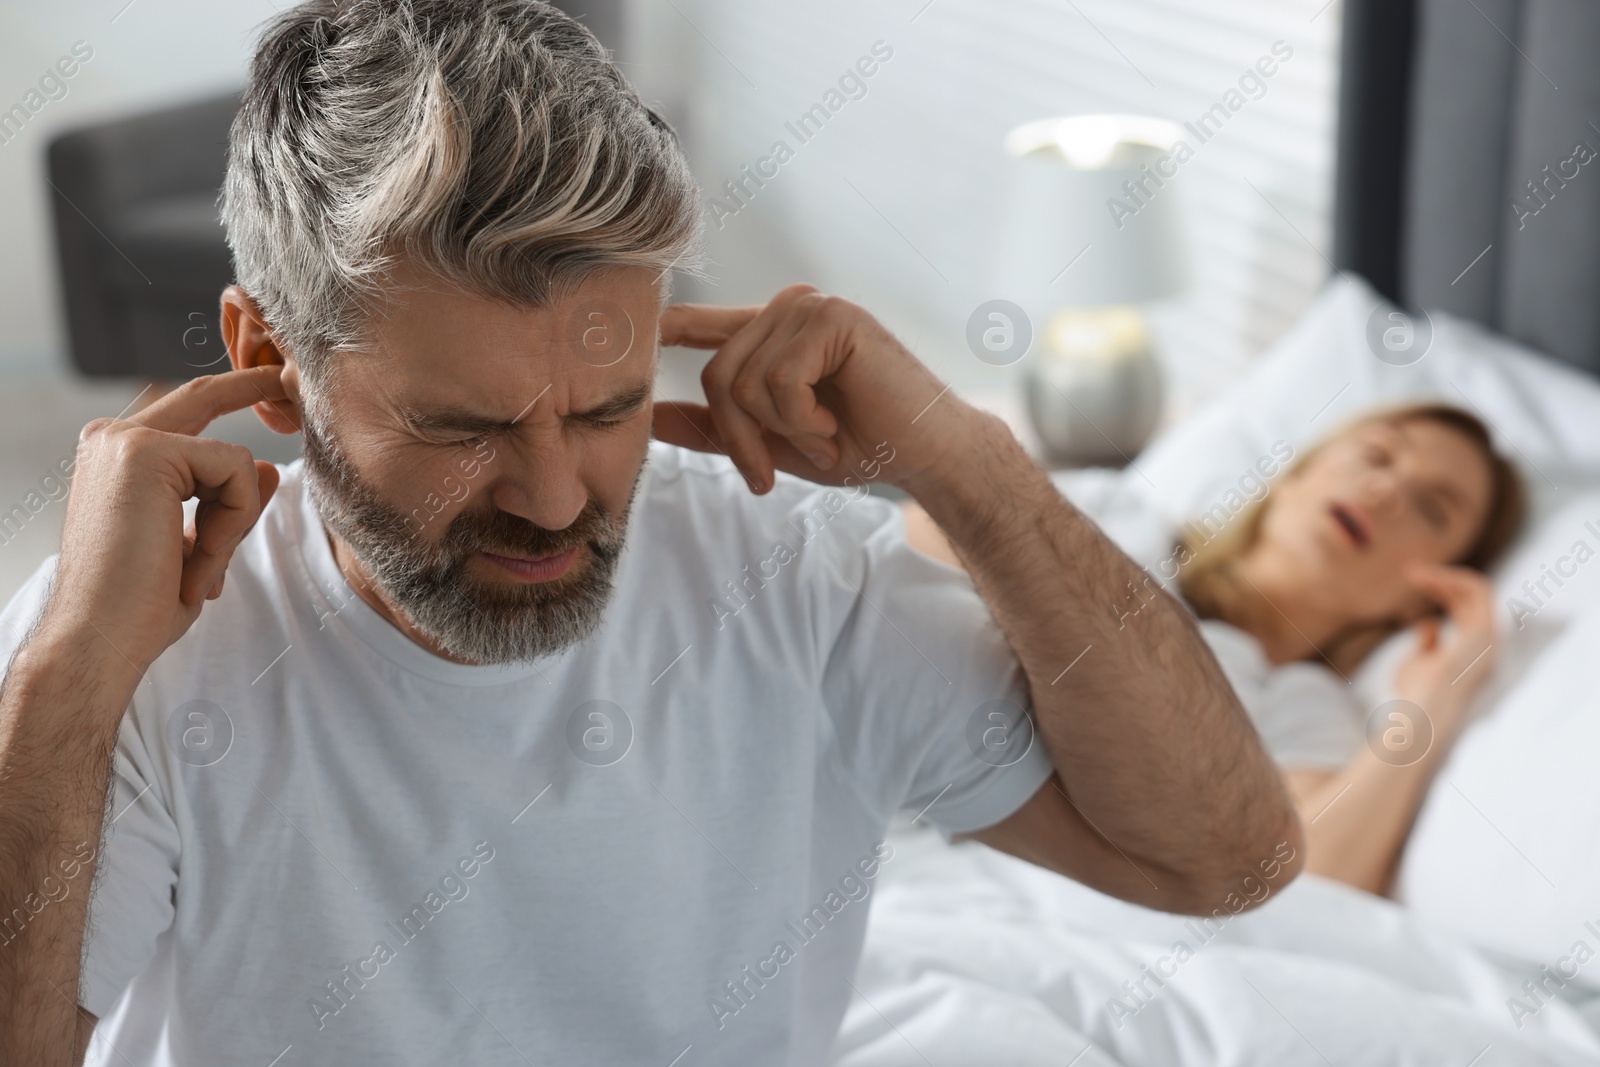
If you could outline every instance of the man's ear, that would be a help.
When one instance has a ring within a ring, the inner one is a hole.
[[[275,432],[289,434],[299,432],[303,426],[298,368],[293,359],[282,352],[253,299],[237,285],[230,285],[223,292],[221,298],[221,327],[223,340],[234,369],[246,369],[267,365],[282,366],[281,378],[288,401],[263,401],[253,405],[253,409],[264,424]]]

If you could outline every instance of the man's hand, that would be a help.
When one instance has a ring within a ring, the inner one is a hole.
[[[219,416],[264,401],[284,400],[280,366],[265,366],[194,378],[128,419],[94,419],[81,433],[53,592],[40,626],[42,632],[103,639],[141,673],[197,619],[205,599],[219,596],[230,557],[278,486],[278,473],[271,463],[255,460],[243,446],[195,436]],[[182,506],[191,497],[199,497],[194,524],[184,529]]]
[[[846,476],[860,478],[863,462],[876,471],[877,447],[886,441],[893,450],[894,462],[882,467],[884,481],[904,486],[938,465],[946,451],[960,446],[965,433],[953,430],[950,418],[922,417],[936,401],[967,416],[976,413],[957,398],[943,396],[947,387],[862,308],[840,298],[825,296],[809,285],[795,285],[782,290],[764,307],[719,307],[685,304],[667,307],[660,323],[660,343],[718,350],[701,374],[708,405],[661,401],[655,405],[654,433],[659,439],[692,449],[726,453],[758,494],[772,489],[774,468],[823,484],[842,484]]]
[[[9,927],[0,940],[0,1064],[57,1067],[80,1063],[96,1019],[77,1005],[89,875],[77,890],[36,903],[85,847],[98,854],[117,728],[147,667],[194,623],[207,596],[219,596],[227,563],[278,485],[277,471],[238,446],[195,437],[217,416],[255,403],[286,399],[276,366],[196,378],[129,419],[97,419],[82,430],[55,579],[41,617],[11,662],[0,690],[0,916],[29,916],[20,929]],[[182,506],[190,496],[200,500],[194,527],[184,529]]]

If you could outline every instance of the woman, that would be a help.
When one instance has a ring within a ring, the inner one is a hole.
[[[1210,540],[1194,525],[1177,548],[1177,591],[1201,620],[1200,627],[1279,766],[1307,830],[1307,869],[1378,894],[1387,893],[1402,846],[1428,785],[1462,727],[1464,707],[1491,671],[1494,639],[1491,585],[1483,574],[1518,531],[1524,510],[1523,488],[1514,468],[1494,451],[1488,431],[1476,417],[1447,405],[1423,404],[1369,414],[1330,436],[1286,471],[1267,494]],[[1348,686],[1351,674],[1384,639],[1406,626],[1414,628],[1418,641],[1392,677],[1390,702],[1379,706],[1371,724]],[[906,514],[909,543],[925,553],[957,566],[961,563],[925,512],[911,504]]]

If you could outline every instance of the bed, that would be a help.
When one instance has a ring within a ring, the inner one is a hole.
[[[1048,1064],[1076,1067],[1343,1064],[1600,1065],[1600,687],[1594,686],[1600,623],[1600,527],[1600,167],[1590,167],[1600,143],[1600,70],[1585,53],[1600,37],[1600,6],[1548,0],[1345,2],[1333,275],[1310,311],[1237,383],[1118,472],[1070,472],[1057,483],[1141,563],[1156,564],[1180,522],[1212,506],[1278,442],[1300,450],[1351,414],[1382,403],[1433,397],[1476,411],[1521,470],[1532,495],[1529,526],[1493,574],[1502,615],[1497,669],[1423,805],[1403,857],[1392,901],[1305,876],[1256,910],[1203,925],[1120,903],[974,843],[953,845],[907,820],[892,831],[897,861],[884,865],[855,993],[834,1053],[837,1066]],[[1372,657],[1352,683],[1374,707],[1406,639],[1402,634]]]

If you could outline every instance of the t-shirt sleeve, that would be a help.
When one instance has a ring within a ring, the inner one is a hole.
[[[102,838],[101,853],[89,910],[84,966],[78,997],[81,1006],[104,1019],[130,982],[148,967],[155,954],[158,937],[174,923],[180,838],[143,737],[139,734],[136,708],[130,708],[121,725],[114,763],[114,784],[110,820]]]
[[[8,667],[11,659],[35,623],[49,593],[50,584],[53,580],[58,556],[52,555],[39,566],[10,598],[0,613],[0,666]]]
[[[127,984],[147,967],[154,954],[157,937],[173,923],[179,833],[156,783],[153,766],[137,728],[136,708],[130,705],[120,725],[113,769],[114,783],[109,819],[100,841],[83,843],[95,856],[94,872],[80,875],[90,896],[84,969],[79,986],[78,1003],[101,1019],[109,1015]],[[34,623],[46,600],[58,557],[47,558],[0,613],[0,662],[7,665]]]
[[[839,619],[824,671],[823,694],[831,713],[841,753],[860,790],[886,815],[904,809],[951,834],[975,831],[1004,820],[1036,792],[1053,770],[1043,742],[1033,729],[1026,678],[1015,655],[965,573],[915,551],[907,542],[900,508],[881,498],[863,495],[847,503],[848,520],[828,540],[823,573],[815,576],[830,601],[828,616]]]

